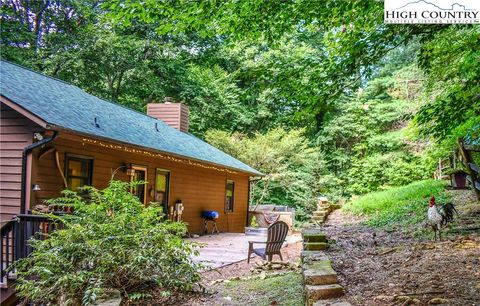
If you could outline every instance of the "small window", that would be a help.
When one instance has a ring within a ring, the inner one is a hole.
[[[164,209],[165,213],[168,213],[169,188],[170,178],[170,172],[166,170],[156,168],[155,189],[155,199],[154,201],[160,204],[161,204]]]
[[[74,191],[83,186],[92,184],[92,179],[93,159],[91,158],[72,155],[66,155],[66,178],[69,189]]]
[[[228,180],[227,179],[226,185],[226,189],[225,208],[225,212],[233,212],[234,206],[234,198],[235,185],[234,181]]]

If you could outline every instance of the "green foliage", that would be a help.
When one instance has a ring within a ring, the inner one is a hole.
[[[377,227],[394,228],[408,230],[418,226],[421,222],[425,221],[430,197],[434,195],[439,203],[444,203],[448,201],[447,195],[443,192],[445,185],[444,181],[432,180],[424,180],[412,183],[405,186],[392,188],[387,190],[370,193],[353,200],[345,205],[343,209],[356,215],[366,216],[368,225]]]
[[[50,204],[72,207],[73,214],[51,217],[64,225],[65,229],[53,231],[45,240],[32,240],[33,253],[17,265],[18,280],[17,289],[18,294],[33,302],[72,305],[90,305],[109,290],[119,290],[124,298],[146,287],[155,286],[166,292],[174,290],[186,290],[199,280],[198,265],[191,261],[190,257],[194,252],[194,244],[181,239],[186,232],[186,227],[183,223],[163,221],[161,207],[155,203],[144,206],[135,196],[128,192],[130,184],[112,180],[106,189],[98,190],[92,187],[85,187],[84,191],[88,193],[88,201],[73,191],[64,191],[61,198],[49,200]]]
[[[435,39],[424,45],[421,50],[419,63],[426,72],[427,82],[426,102],[421,107],[415,119],[419,126],[421,135],[439,140],[449,136],[459,126],[463,125],[474,116],[479,123],[480,109],[480,100],[478,95],[480,88],[479,80],[480,72],[480,26],[476,25],[468,28],[458,27],[452,27],[436,35]]]
[[[236,157],[262,172],[266,175],[252,183],[252,190],[251,205],[274,203],[274,204],[294,207],[300,220],[305,219],[315,207],[315,198],[335,183],[333,179],[325,173],[325,167],[322,155],[318,150],[310,146],[308,141],[303,134],[303,130],[286,131],[282,129],[275,129],[263,134],[257,134],[250,136],[238,133],[231,134],[216,130],[207,132],[206,139],[213,145]]]

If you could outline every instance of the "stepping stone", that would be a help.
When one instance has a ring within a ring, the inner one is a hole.
[[[314,261],[320,261],[329,260],[329,259],[324,252],[320,251],[305,251],[305,250],[301,252],[301,258],[303,262],[308,263]]]
[[[338,282],[337,273],[330,267],[331,268],[321,269],[309,268],[305,269],[303,273],[304,277],[304,281],[306,285],[324,285],[335,284]]]
[[[344,295],[343,287],[337,284],[332,284],[328,285],[305,285],[306,303],[308,306],[312,306],[316,301],[321,300],[331,299],[338,298]]]
[[[318,301],[313,304],[313,306],[352,306],[349,302],[343,301],[330,301],[326,300],[328,301]]]
[[[308,232],[304,232],[303,234],[303,238],[304,242],[327,242],[326,236],[325,233],[321,232],[314,232],[316,233]]]
[[[328,248],[328,244],[324,242],[307,242],[302,246],[304,246],[304,250],[310,251],[314,251],[325,250]]]
[[[314,216],[313,215],[312,220],[317,221],[321,221],[322,223],[325,219],[325,218],[324,216]]]

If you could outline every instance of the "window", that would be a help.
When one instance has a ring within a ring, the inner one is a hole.
[[[131,182],[135,182],[139,181],[146,182],[147,176],[147,168],[142,166],[140,166],[132,165],[133,173],[131,177]],[[146,196],[147,192],[146,191],[147,186],[144,182],[143,184],[135,185],[135,186],[131,188],[131,193],[132,193],[137,196],[142,203],[146,204]]]
[[[92,184],[92,179],[93,159],[88,157],[79,156],[73,155],[66,155],[66,177],[68,188],[74,191],[83,186]]]
[[[157,167],[156,171],[155,184],[155,197],[154,201],[160,204],[161,204],[164,209],[164,212],[168,214],[169,187],[170,173],[168,170],[158,169]]]
[[[234,197],[235,185],[234,181],[228,180],[227,179],[226,185],[226,189],[225,208],[225,212],[233,212],[234,204]]]

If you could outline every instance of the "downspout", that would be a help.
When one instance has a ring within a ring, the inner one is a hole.
[[[51,137],[45,138],[41,140],[31,144],[24,148],[22,155],[22,173],[21,182],[22,182],[20,206],[20,213],[25,215],[27,206],[26,199],[26,192],[27,188],[31,188],[31,186],[27,186],[26,181],[27,183],[27,171],[26,167],[27,163],[27,159],[32,150],[36,148],[46,144],[54,140],[58,134],[55,130],[54,133]]]

